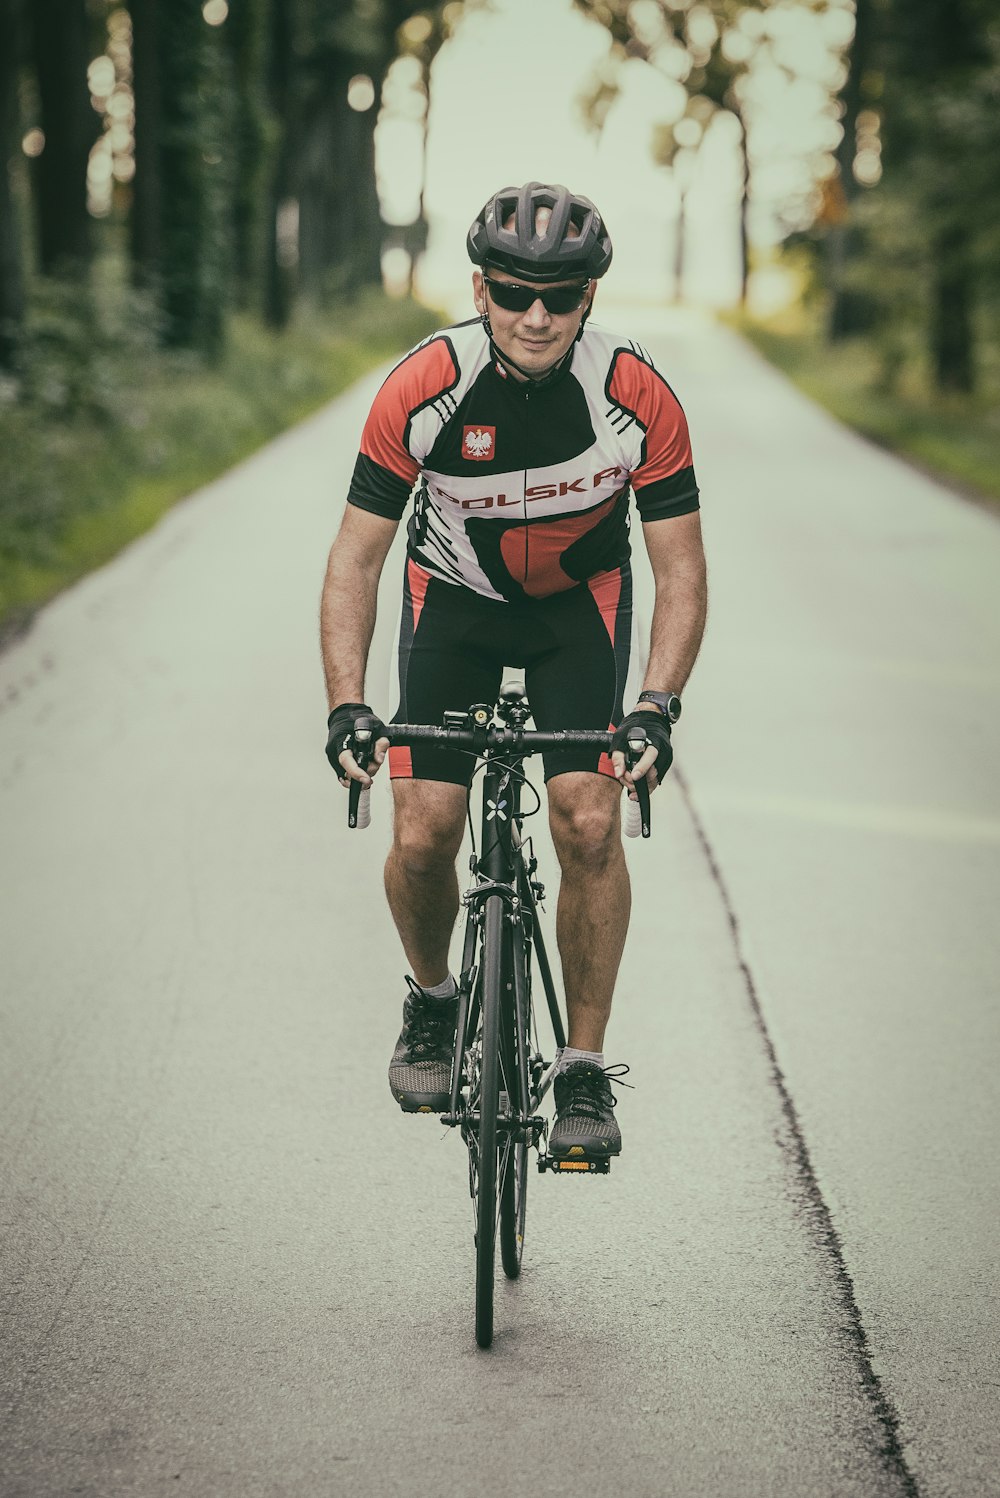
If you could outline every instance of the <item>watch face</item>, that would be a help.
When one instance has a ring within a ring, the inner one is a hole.
[[[646,690],[640,694],[638,701],[648,701],[653,703],[667,719],[671,724],[676,723],[681,713],[681,700],[676,693],[664,693],[652,690]]]

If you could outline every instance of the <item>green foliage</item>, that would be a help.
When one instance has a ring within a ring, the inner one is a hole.
[[[765,323],[740,321],[740,329],[768,360],[784,371],[801,389],[850,426],[965,493],[1000,505],[1000,357],[984,367],[984,393],[976,398],[953,396],[944,399],[934,388],[933,373],[916,323],[900,324],[892,382],[886,382],[886,351],[870,339],[855,338],[830,346],[823,337],[824,309],[818,305],[810,315],[792,311]],[[990,344],[997,348],[995,326]]]
[[[5,457],[5,481],[0,494],[0,632],[10,627],[71,580],[104,561],[150,525],[170,504],[225,470],[390,355],[424,337],[436,323],[427,309],[372,293],[338,309],[322,322],[314,318],[279,335],[264,332],[249,316],[232,319],[222,360],[212,364],[186,351],[154,351],[155,329],[113,337],[114,322],[102,322],[99,304],[73,307],[60,291],[32,313],[32,331],[24,346],[20,393],[14,381],[0,387],[0,445]],[[78,393],[91,387],[85,410]]]
[[[49,424],[88,420],[105,427],[127,424],[134,372],[156,350],[159,320],[154,298],[125,287],[111,288],[98,282],[75,283],[38,278],[33,284],[26,319],[18,344],[13,369],[19,399]]]
[[[917,348],[921,370],[929,368],[938,391],[971,392],[989,359],[1000,291],[1000,182],[995,165],[1000,157],[1000,33],[992,0],[859,0],[859,24],[844,98],[847,133],[839,158],[844,215],[840,222],[816,226],[827,243],[827,281],[835,292],[834,331],[857,329],[858,319],[838,317],[843,299],[866,303],[888,390],[906,380]]]

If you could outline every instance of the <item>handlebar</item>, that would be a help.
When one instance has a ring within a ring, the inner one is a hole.
[[[483,755],[511,754],[519,758],[569,748],[588,748],[611,754],[613,732],[575,729],[549,731],[529,730],[516,726],[501,726],[475,720],[475,726],[435,725],[395,723],[386,725],[385,735],[393,747],[410,747],[419,743],[432,743],[441,747]],[[352,779],[349,789],[348,827],[362,829],[370,823],[369,797],[371,789]],[[366,763],[374,729],[366,726],[366,719],[358,719],[353,737],[352,752],[359,763]],[[641,835],[647,839],[651,832],[649,790],[644,778],[635,782]],[[643,729],[637,728],[628,742],[626,764],[631,771],[649,745]],[[637,830],[627,824],[625,829],[632,837]]]

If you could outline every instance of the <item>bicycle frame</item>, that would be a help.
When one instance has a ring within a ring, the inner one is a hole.
[[[521,841],[520,789],[523,775],[523,759],[515,754],[488,755],[483,776],[480,856],[469,861],[476,881],[462,899],[468,911],[459,988],[457,1034],[466,1040],[475,1033],[481,991],[474,959],[488,901],[502,901],[505,925],[524,953],[524,961],[514,960],[511,952],[510,971],[502,975],[501,990],[505,1000],[500,1032],[515,1037],[515,1055],[507,1057],[506,1075],[509,1110],[504,1126],[506,1134],[536,1145],[545,1121],[533,1115],[551,1084],[551,1065],[540,1076],[529,1055],[531,1006],[528,988],[528,950],[533,951],[557,1047],[565,1045],[565,1028],[536,910],[544,889],[531,879],[536,861],[527,859]],[[456,1046],[450,1109],[442,1121],[453,1126],[472,1122],[459,1106],[464,1069],[464,1045]]]

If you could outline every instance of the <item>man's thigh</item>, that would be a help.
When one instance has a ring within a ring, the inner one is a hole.
[[[528,663],[526,679],[535,725],[542,730],[577,729],[606,730],[621,720],[632,655],[632,603],[630,570],[626,567],[602,575],[568,593],[544,601],[544,631],[538,634],[544,645]],[[546,781],[551,785],[555,778],[586,769],[613,778],[610,757],[597,751],[570,750],[544,756]]]
[[[494,703],[502,676],[504,607],[434,578],[408,558],[406,569],[398,653],[399,704],[392,721],[441,725],[445,711],[465,709],[478,702]],[[399,780],[428,781],[467,787],[475,765],[475,756],[420,743],[410,748],[391,748],[388,763],[394,784]]]

